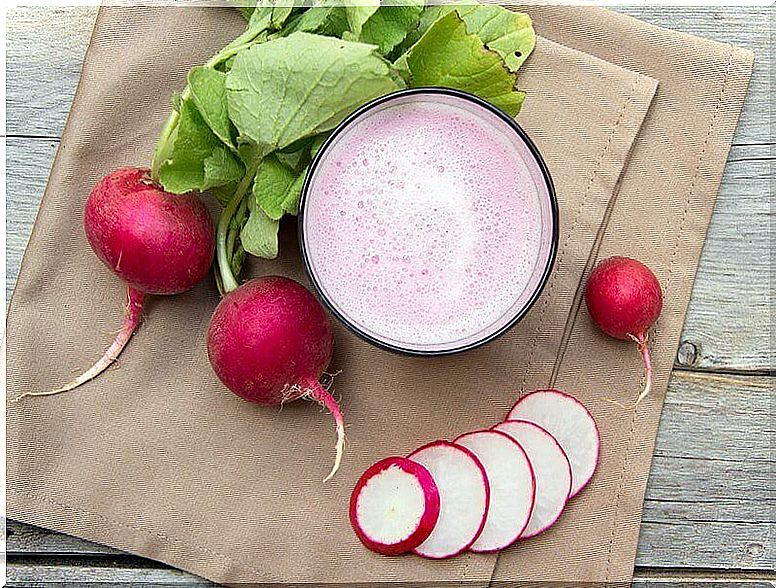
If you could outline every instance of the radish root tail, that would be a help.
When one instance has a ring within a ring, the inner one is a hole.
[[[128,286],[128,303],[124,319],[121,328],[110,346],[101,358],[89,369],[70,382],[59,388],[44,392],[27,392],[15,398],[10,402],[15,403],[26,397],[37,396],[48,396],[70,391],[93,379],[108,368],[118,357],[131,338],[141,321],[145,294]]]
[[[331,470],[327,476],[322,481],[326,482],[332,478],[340,466],[344,450],[345,438],[344,424],[343,417],[338,404],[334,397],[316,380],[303,383],[307,389],[306,397],[317,402],[330,412],[335,421],[336,426],[337,438],[335,460]]]
[[[629,335],[638,345],[639,350],[641,354],[644,366],[644,387],[637,399],[634,407],[636,407],[640,404],[642,400],[648,396],[651,390],[652,384],[652,366],[650,353],[646,334],[641,334],[638,336]]]

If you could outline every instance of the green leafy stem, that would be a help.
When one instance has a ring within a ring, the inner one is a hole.
[[[252,185],[262,159],[259,155],[249,163],[244,176],[238,185],[233,195],[222,212],[218,223],[216,237],[216,252],[218,273],[221,286],[225,292],[230,292],[237,288],[239,284],[233,272],[231,261],[234,250],[234,246],[239,228],[232,226],[232,219],[242,206],[246,206],[246,198]]]

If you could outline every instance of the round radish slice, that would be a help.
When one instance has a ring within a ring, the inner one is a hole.
[[[433,559],[441,559],[454,556],[468,549],[480,535],[485,524],[490,497],[489,483],[483,465],[470,450],[446,441],[436,441],[420,448],[411,454],[409,458],[427,468],[436,483],[440,497],[440,511],[437,523],[429,537],[419,546],[412,551],[418,555]]]
[[[532,422],[514,420],[501,423],[493,427],[493,430],[505,433],[518,442],[525,451],[535,473],[536,497],[534,508],[527,526],[520,535],[520,540],[534,537],[548,528],[558,519],[568,500],[571,488],[572,474],[568,459],[556,439],[540,426]]]
[[[575,398],[559,390],[537,390],[526,395],[517,402],[507,416],[506,420],[525,420],[536,423],[552,435],[558,442],[568,458],[572,471],[572,484],[570,499],[579,493],[591,479],[597,465],[600,445],[599,433],[594,419],[587,409]]]
[[[440,510],[440,499],[436,484],[428,470],[420,464],[402,457],[389,457],[374,464],[362,475],[355,487],[350,500],[350,518],[353,529],[364,545],[375,552],[387,555],[397,555],[410,551],[426,540],[436,524]]]
[[[469,549],[475,552],[492,552],[506,548],[519,538],[529,522],[535,499],[535,486],[534,475],[531,464],[523,448],[514,440],[502,432],[490,430],[483,430],[464,434],[454,440],[454,443],[470,449],[482,463],[490,484],[490,503],[483,531]]]

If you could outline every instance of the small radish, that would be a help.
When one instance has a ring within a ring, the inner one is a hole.
[[[593,269],[586,283],[585,294],[586,304],[591,317],[603,332],[615,338],[623,340],[631,339],[637,343],[644,363],[645,385],[636,402],[636,406],[650,393],[652,381],[652,370],[651,359],[647,341],[647,331],[657,318],[662,310],[662,292],[659,282],[651,270],[639,261],[625,257],[616,256],[603,260]]]
[[[374,464],[361,476],[352,493],[349,512],[351,524],[358,537],[367,548],[384,555],[399,555],[414,549],[427,539],[437,522],[440,510],[440,499],[438,489],[429,471],[418,463],[402,457],[389,457]]]
[[[288,278],[274,276],[253,279],[227,294],[218,305],[211,319],[207,339],[208,357],[217,376],[234,393],[249,401],[263,405],[279,405],[301,398],[316,401],[330,411],[334,418],[337,431],[336,457],[333,467],[324,482],[332,477],[340,465],[344,446],[344,428],[342,415],[335,399],[318,381],[330,361],[333,350],[333,331],[324,310],[312,293],[300,284]]]
[[[480,461],[469,449],[446,441],[436,441],[422,447],[407,457],[413,461],[425,466],[432,476],[437,486],[440,498],[440,511],[438,521],[429,537],[419,546],[412,551],[416,554],[431,559],[444,559],[457,555],[471,547],[480,535],[485,525],[490,499],[490,488],[486,473]]]
[[[597,465],[600,446],[600,439],[597,425],[588,410],[576,398],[557,390],[537,390],[526,395],[517,402],[508,414],[505,420],[525,420],[535,423],[544,429],[556,439],[568,458],[572,472],[572,485],[569,498],[573,498],[585,487],[592,477]]]
[[[119,356],[139,324],[146,294],[172,295],[186,291],[201,281],[208,271],[213,258],[215,245],[213,224],[207,208],[194,194],[175,195],[168,193],[150,179],[149,169],[130,167],[116,170],[101,179],[89,195],[85,205],[84,225],[87,238],[93,250],[109,269],[128,284],[128,306],[120,331],[107,351],[91,368],[61,388],[44,392],[29,392],[17,397],[14,402],[26,396],[44,396],[72,390],[100,374]]]
[[[490,486],[490,503],[483,531],[471,546],[470,551],[483,553],[499,551],[509,546],[520,537],[528,524],[534,507],[536,491],[534,472],[528,457],[519,443],[509,436],[501,432],[493,430],[482,430],[464,434],[455,439],[454,443],[470,450],[476,455],[485,469]]]
[[[530,460],[535,475],[536,491],[536,501],[528,524],[521,534],[519,539],[527,539],[535,536],[552,526],[564,509],[571,491],[572,477],[571,467],[565,453],[555,438],[540,426],[531,421],[502,421],[492,429],[507,434],[521,445]]]

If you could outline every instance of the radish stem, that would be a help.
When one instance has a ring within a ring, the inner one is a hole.
[[[27,392],[15,398],[12,402],[17,402],[27,396],[48,396],[72,390],[94,378],[110,366],[118,357],[132,336],[141,321],[144,295],[141,291],[128,286],[128,303],[125,316],[120,330],[110,347],[94,365],[78,377],[62,387],[47,392]]]
[[[629,335],[638,345],[639,350],[642,356],[644,367],[644,376],[645,382],[644,387],[637,400],[634,406],[638,406],[641,401],[650,393],[652,385],[652,370],[651,357],[648,345],[646,334],[643,333],[638,336]]]
[[[249,165],[245,175],[238,185],[232,198],[221,213],[217,229],[216,240],[216,253],[218,270],[224,292],[228,293],[236,289],[239,285],[231,269],[231,265],[227,250],[228,246],[227,240],[232,217],[234,216],[252,184],[262,158],[257,156]]]
[[[332,478],[337,471],[340,465],[343,453],[345,440],[344,431],[344,424],[343,417],[337,402],[327,390],[316,380],[312,379],[301,383],[306,390],[304,397],[308,398],[317,402],[330,411],[335,421],[337,433],[336,456],[333,466],[329,474],[324,478],[323,483]]]

